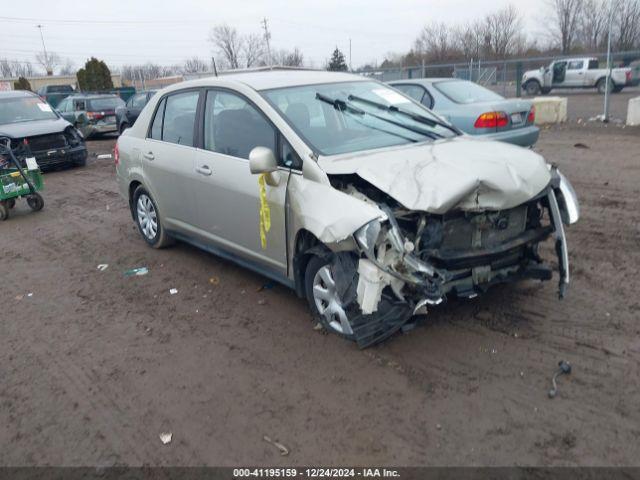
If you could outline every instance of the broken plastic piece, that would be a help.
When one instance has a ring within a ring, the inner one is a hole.
[[[370,314],[378,310],[378,305],[381,299],[383,289],[388,284],[382,271],[371,261],[367,259],[359,259],[358,268],[359,279],[357,287],[357,299],[361,309],[364,314]]]
[[[171,442],[172,438],[172,433],[170,432],[163,432],[159,434],[159,437],[163,444],[165,444],[165,445]]]
[[[140,276],[148,274],[148,268],[146,267],[138,267],[140,268],[135,268],[127,271],[123,274],[126,276]]]
[[[97,267],[98,270],[101,271],[105,271],[108,267],[110,265],[106,264],[99,264]]]
[[[170,294],[173,295],[177,294],[178,292],[179,291],[175,288],[171,288],[169,291]]]

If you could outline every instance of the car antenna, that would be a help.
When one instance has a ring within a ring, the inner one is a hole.
[[[216,76],[217,78],[218,74],[216,66],[215,59],[213,56],[211,57],[212,61],[213,71],[215,76]]]

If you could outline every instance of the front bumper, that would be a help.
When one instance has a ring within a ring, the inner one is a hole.
[[[526,147],[532,146],[538,141],[540,130],[536,125],[533,125],[523,127],[505,131],[480,135],[478,136],[490,140],[500,141]]]
[[[42,169],[50,168],[62,165],[73,164],[79,164],[85,162],[88,155],[86,145],[85,144],[79,146],[58,148],[33,152],[33,156],[35,157],[38,164]]]

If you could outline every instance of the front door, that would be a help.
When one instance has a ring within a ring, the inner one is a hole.
[[[259,182],[260,176],[251,173],[249,167],[249,153],[255,146],[263,146],[277,152],[277,131],[264,114],[242,95],[225,90],[207,90],[203,118],[204,122],[203,149],[196,152],[195,169],[198,180],[194,184],[198,215],[198,225],[202,234],[208,241],[233,254],[259,264],[268,271],[287,275],[285,210],[286,192],[289,172],[284,167],[278,171],[279,183],[273,186]],[[261,216],[267,215],[271,225],[261,224]]]
[[[553,86],[564,86],[565,79],[566,73],[567,61],[558,61],[553,63],[552,68],[552,82]]]
[[[195,180],[194,165],[196,154],[194,146],[196,114],[199,95],[199,89],[168,95],[160,103],[156,111],[150,132],[141,152],[141,159],[145,175],[148,180],[148,187],[157,204],[165,226],[169,230],[176,230],[192,234],[197,221],[197,213],[194,201],[193,187]]]

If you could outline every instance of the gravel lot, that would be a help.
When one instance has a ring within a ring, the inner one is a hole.
[[[0,465],[306,465],[637,465],[640,454],[640,335],[639,317],[640,214],[640,129],[574,123],[543,130],[537,149],[570,177],[582,201],[582,221],[568,230],[574,277],[566,300],[557,300],[557,281],[497,287],[481,298],[453,302],[432,310],[423,327],[361,352],[353,344],[314,330],[305,302],[282,286],[260,291],[265,278],[184,244],[160,251],[148,248],[138,234],[125,203],[117,194],[112,161],[91,157],[87,167],[46,174],[45,209],[35,215],[21,202],[10,221],[0,224],[4,286],[0,295],[4,312],[0,324],[0,425]],[[573,374],[559,379],[559,397],[547,399],[551,376],[561,358],[572,362]],[[92,154],[110,152],[114,140],[90,141]],[[124,277],[125,270],[143,266],[150,268],[147,276]],[[262,438],[266,434],[291,450],[287,457]],[[159,433],[172,432],[172,443],[163,446]],[[97,271],[97,264],[109,264],[107,271]]]

